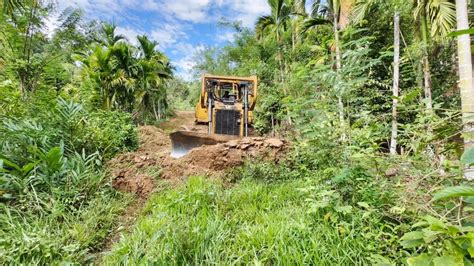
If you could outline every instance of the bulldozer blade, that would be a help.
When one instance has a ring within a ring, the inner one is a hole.
[[[171,134],[170,135],[172,146],[171,157],[175,158],[179,158],[184,156],[190,152],[194,148],[206,145],[215,145],[219,143],[224,143],[234,139],[238,138],[238,136],[223,135],[215,135],[204,133],[195,132],[189,131],[178,131]]]

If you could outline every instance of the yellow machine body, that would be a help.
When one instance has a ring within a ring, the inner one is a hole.
[[[171,134],[172,149],[171,156],[177,158],[184,156],[189,153],[192,149],[205,145],[212,145],[229,141],[229,140],[249,135],[249,128],[253,123],[253,113],[257,100],[258,87],[257,86],[257,77],[234,77],[209,75],[205,74],[202,78],[202,84],[200,97],[196,105],[195,114],[195,121],[198,123],[208,123],[208,133],[184,131],[178,131]]]
[[[245,77],[219,76],[214,75],[204,74],[202,78],[201,91],[200,98],[195,107],[195,120],[199,123],[209,123],[210,127],[210,134],[217,134],[246,136],[244,119],[245,111],[244,89],[248,89],[247,103],[248,111],[247,125],[253,125],[253,113],[257,101],[258,91],[257,76]],[[230,129],[226,130],[226,127],[233,127],[228,123],[233,123],[239,127],[238,135],[234,130]],[[212,108],[209,108],[209,97],[212,97]],[[229,95],[234,99],[229,102],[225,95]],[[220,114],[224,112],[232,114],[231,117]],[[213,113],[209,117],[209,109]],[[225,118],[228,122],[220,121]],[[237,118],[237,122],[231,120]]]

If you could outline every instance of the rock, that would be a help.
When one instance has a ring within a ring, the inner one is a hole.
[[[398,169],[396,168],[389,168],[391,169],[387,169],[385,172],[385,176],[390,177],[396,176],[398,173]]]
[[[248,144],[252,143],[252,139],[251,139],[247,137],[245,139],[244,137],[241,141],[242,144]]]
[[[245,150],[254,145],[255,144],[251,143],[249,144],[241,144],[239,148],[243,150]]]
[[[225,146],[230,148],[234,148],[238,146],[238,140],[232,140],[224,144]]]
[[[267,139],[266,138],[265,143],[271,146],[272,147],[277,148],[281,148],[284,144],[282,140],[274,138],[269,138],[271,139]]]

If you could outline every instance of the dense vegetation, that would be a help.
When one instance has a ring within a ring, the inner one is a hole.
[[[449,36],[456,24],[454,1],[395,1],[311,1],[312,9],[308,11],[304,1],[268,0],[272,13],[259,18],[254,29],[243,28],[240,23],[223,23],[235,30],[235,41],[221,48],[209,48],[196,55],[195,78],[202,72],[229,75],[258,75],[261,90],[254,128],[261,134],[282,136],[293,141],[292,151],[279,165],[263,162],[249,162],[228,174],[224,181],[212,181],[199,177],[190,178],[186,186],[165,189],[151,197],[133,229],[103,258],[104,263],[241,264],[357,264],[470,265],[474,263],[473,190],[471,182],[463,178],[464,166],[474,163],[474,150],[463,147],[462,138],[469,139],[471,134],[461,134],[466,121],[462,119],[460,91],[457,84],[459,69],[456,54],[456,38]],[[105,160],[120,152],[137,148],[136,124],[155,123],[171,115],[172,108],[192,108],[200,84],[190,84],[173,77],[170,62],[146,36],[138,36],[138,47],[115,33],[115,26],[100,22],[83,22],[80,10],[64,10],[61,27],[48,37],[41,29],[49,11],[54,7],[30,0],[22,4],[17,1],[3,1],[0,25],[0,97],[0,208],[0,263],[90,262],[101,248],[117,217],[132,197],[113,191],[102,167]],[[394,33],[399,18],[400,34]]]
[[[79,10],[65,10],[61,16],[61,26],[49,37],[44,31],[44,21],[53,7],[37,1],[2,1],[0,23],[0,111],[0,264],[42,264],[56,261],[83,262],[93,260],[92,254],[100,250],[117,217],[130,201],[130,197],[116,192],[112,188],[103,168],[103,163],[119,152],[135,149],[138,145],[136,124],[163,119],[170,114],[166,93],[166,80],[172,78],[172,71],[168,59],[155,49],[157,44],[144,36],[138,36],[138,47],[133,46],[122,36],[116,34],[114,26],[100,22],[85,23]]]

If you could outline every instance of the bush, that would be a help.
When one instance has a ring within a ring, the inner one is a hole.
[[[87,151],[100,151],[105,158],[110,158],[114,155],[120,152],[133,150],[138,147],[138,136],[137,131],[130,114],[116,111],[104,111],[100,110],[89,114],[82,130],[83,132],[83,140],[80,146],[84,147]]]
[[[54,94],[40,91],[25,101],[13,92],[0,93],[2,97],[9,99],[8,105],[12,113],[1,112],[0,133],[0,235],[0,264],[51,264],[92,262],[91,253],[97,251],[110,232],[116,218],[126,206],[129,199],[113,190],[102,168],[104,157],[109,158],[121,151],[135,149],[138,145],[137,132],[130,115],[118,112],[100,111],[90,111],[83,108],[81,104],[59,98]]]

